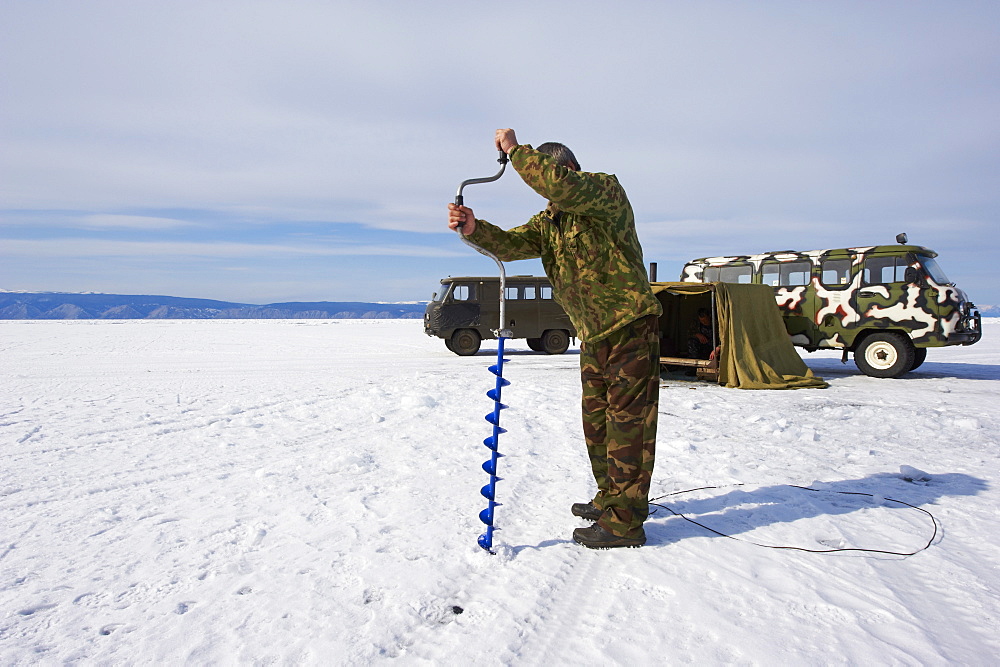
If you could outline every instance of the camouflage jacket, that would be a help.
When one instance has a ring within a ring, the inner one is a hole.
[[[584,343],[596,342],[638,318],[663,312],[650,287],[635,227],[633,211],[625,193],[614,175],[573,171],[558,164],[554,158],[521,144],[510,153],[511,164],[528,186],[549,201],[547,208],[535,215],[525,224],[506,231],[483,220],[476,220],[476,231],[468,238],[505,262],[540,257],[553,287],[555,297],[567,313]]]

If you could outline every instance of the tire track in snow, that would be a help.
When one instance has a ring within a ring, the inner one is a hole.
[[[539,587],[536,603],[520,634],[521,642],[506,648],[510,655],[501,660],[503,664],[533,664],[542,665],[563,663],[566,658],[566,644],[574,637],[595,635],[601,627],[593,610],[592,603],[597,595],[596,588],[603,580],[608,568],[610,554],[585,550],[569,544],[569,549],[558,570],[544,586]]]

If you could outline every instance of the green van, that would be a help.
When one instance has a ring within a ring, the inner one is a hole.
[[[928,347],[975,344],[982,336],[981,316],[964,292],[948,279],[935,260],[937,253],[925,247],[909,245],[905,233],[896,237],[898,245],[889,245],[809,251],[780,251],[761,254],[695,259],[683,266],[681,282],[755,283],[771,286],[792,342],[810,352],[820,349],[841,349],[846,364],[848,353],[853,353],[856,366],[867,375],[884,378],[897,377],[916,368],[924,361]]]
[[[475,355],[484,339],[496,339],[499,327],[499,277],[450,277],[441,280],[441,290],[435,293],[424,314],[424,330],[427,335],[443,338],[448,349],[461,356]],[[506,324],[512,338],[526,339],[531,350],[561,355],[568,349],[571,338],[576,338],[577,332],[566,313],[554,298],[551,284],[546,277],[530,276],[507,276],[505,282]]]

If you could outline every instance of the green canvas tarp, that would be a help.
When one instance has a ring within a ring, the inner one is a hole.
[[[673,332],[675,337],[686,335],[687,328],[684,323],[669,321],[680,313],[685,313],[685,323],[693,320],[693,304],[679,309],[671,300],[698,302],[698,298],[685,298],[700,296],[700,301],[708,305],[713,292],[720,348],[718,382],[728,387],[746,389],[774,389],[823,388],[828,386],[826,382],[812,373],[795,350],[788,335],[770,287],[754,284],[711,283],[652,283],[653,291],[664,304],[664,314],[661,318],[661,330],[665,333]]]

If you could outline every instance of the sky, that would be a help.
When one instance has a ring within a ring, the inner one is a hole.
[[[659,280],[676,279],[685,260],[706,256],[891,244],[898,232],[937,252],[943,270],[980,305],[1000,304],[997,263],[1000,206],[1000,3],[975,1],[825,2],[510,2],[106,1],[0,0],[0,289],[172,295],[264,304],[285,301],[412,301],[428,299],[443,276],[497,274],[495,263],[464,246],[444,222],[460,181],[497,172],[494,129],[511,126],[522,143],[563,142],[573,149],[585,170],[616,174],[630,196],[646,261],[657,263]],[[466,187],[465,200],[478,216],[510,229],[545,206],[510,170],[497,182]],[[507,265],[510,274],[538,274],[541,264],[534,260]]]

